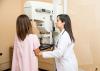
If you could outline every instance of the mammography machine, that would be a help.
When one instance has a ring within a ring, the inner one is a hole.
[[[50,3],[38,1],[31,1],[29,0],[25,2],[24,7],[24,13],[29,16],[30,19],[35,21],[36,23],[36,27],[37,27],[39,31],[39,35],[38,36],[40,40],[42,50],[43,49],[49,47],[50,47],[55,43],[56,39],[55,35],[56,37],[56,35],[57,34],[53,33],[57,31],[57,29],[54,23],[55,19],[58,14],[65,13],[66,11],[66,7],[65,9],[66,5],[65,7],[66,0],[62,1],[63,0],[55,0],[51,1],[54,3]]]
[[[53,9],[52,4],[43,2],[35,1],[27,1],[24,5],[24,13],[29,16],[30,19],[35,21],[36,23],[36,25],[39,31],[39,35],[38,36],[40,40],[41,45],[41,49],[49,47],[51,47],[52,44],[53,46],[53,36],[52,38],[53,26],[54,28],[52,21],[52,15],[53,11],[52,7]]]

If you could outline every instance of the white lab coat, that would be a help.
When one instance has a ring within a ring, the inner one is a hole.
[[[44,58],[55,58],[56,65],[57,71],[78,71],[78,66],[75,54],[74,53],[73,46],[74,48],[74,43],[72,43],[70,37],[68,33],[63,29],[61,33],[60,32],[59,37],[57,43],[56,42],[57,47],[54,47],[56,48],[52,51],[48,51],[42,52],[43,59]]]

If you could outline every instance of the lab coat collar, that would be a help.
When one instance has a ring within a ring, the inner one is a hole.
[[[61,36],[65,31],[65,29],[64,29],[60,32],[59,36]]]

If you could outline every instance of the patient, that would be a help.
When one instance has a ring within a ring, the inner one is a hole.
[[[16,33],[14,45],[13,54],[12,69],[12,71],[38,71],[38,59],[36,55],[39,54],[40,50],[39,49],[40,44],[38,38],[35,34],[33,34],[32,30],[32,26],[28,16],[23,14],[23,15],[18,16],[16,23]]]

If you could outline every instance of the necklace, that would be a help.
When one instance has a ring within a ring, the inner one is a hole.
[[[63,35],[65,31],[65,29],[59,37],[57,42],[55,46],[57,47],[58,43],[61,38],[62,34]]]

